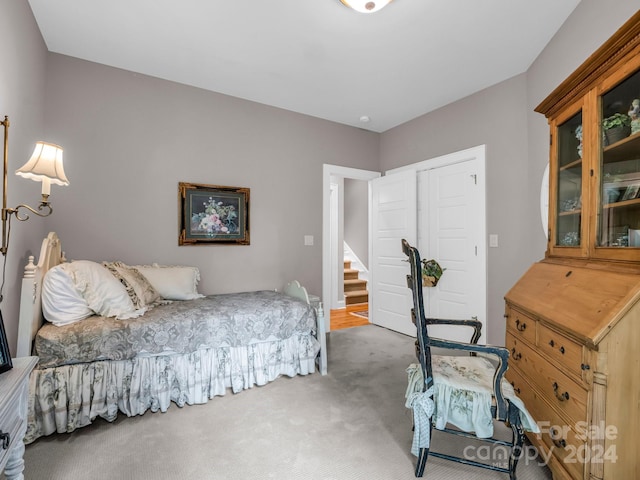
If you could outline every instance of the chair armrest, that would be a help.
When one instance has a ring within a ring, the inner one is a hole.
[[[430,318],[426,318],[425,321],[427,325],[437,325],[435,324],[443,325],[466,326],[474,328],[474,332],[469,343],[472,344],[477,344],[478,341],[481,335],[482,323],[478,320],[474,319],[470,320],[456,320],[446,319]]]
[[[497,357],[498,362],[493,379],[493,391],[496,399],[497,419],[508,419],[508,406],[502,390],[502,380],[508,367],[508,360],[510,353],[507,348],[498,346],[472,344],[452,341],[429,337],[428,342],[428,347],[434,347],[467,351],[472,352],[488,354]]]

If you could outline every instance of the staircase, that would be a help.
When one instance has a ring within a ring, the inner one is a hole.
[[[364,303],[368,302],[367,280],[359,279],[359,270],[351,268],[351,260],[344,260],[344,285],[345,305],[350,305]]]

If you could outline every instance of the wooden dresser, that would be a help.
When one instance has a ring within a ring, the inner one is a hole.
[[[23,456],[25,449],[23,441],[27,426],[27,411],[29,384],[29,375],[37,363],[37,357],[21,357],[13,360],[13,369],[0,374],[0,472],[4,471],[7,480],[18,480],[23,478],[24,461]]]
[[[511,351],[510,367],[506,375],[542,429],[542,435],[530,434],[529,438],[548,461],[555,478],[588,479],[640,479],[640,462],[637,443],[640,433],[640,275],[550,263],[543,261],[532,266],[506,296],[506,313],[507,323],[506,346]]]
[[[640,15],[640,10],[535,109],[547,118],[550,128],[549,191],[549,232],[545,258],[531,267],[506,295],[506,345],[511,352],[510,367],[506,375],[542,429],[541,435],[529,434],[529,438],[548,462],[555,479],[612,480],[640,479],[640,276]]]

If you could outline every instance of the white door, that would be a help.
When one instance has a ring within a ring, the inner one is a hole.
[[[417,222],[416,175],[414,171],[407,171],[375,179],[370,182],[371,194],[371,224],[370,273],[372,281],[369,302],[370,322],[412,336],[416,336],[416,330],[410,318],[411,301],[411,292],[407,286],[406,277],[410,270],[407,258],[402,251],[401,242],[403,238],[413,244],[417,237]]]
[[[425,309],[428,317],[435,318],[462,319],[478,318],[483,324],[481,343],[485,342],[486,281],[484,189],[479,187],[478,180],[484,181],[483,171],[479,168],[477,158],[424,171],[418,172],[418,248],[423,259],[436,259],[445,270],[437,286],[424,288]],[[429,334],[436,337],[465,342],[471,340],[472,330],[466,327],[430,326]]]

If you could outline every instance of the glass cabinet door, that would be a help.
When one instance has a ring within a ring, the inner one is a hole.
[[[600,181],[596,246],[627,250],[640,247],[640,70],[601,96],[600,126],[601,132]]]
[[[579,247],[582,242],[581,238],[582,208],[582,174],[583,168],[582,153],[582,111],[557,127],[557,170],[556,197],[557,201],[556,208],[556,232],[555,245],[561,247]]]

